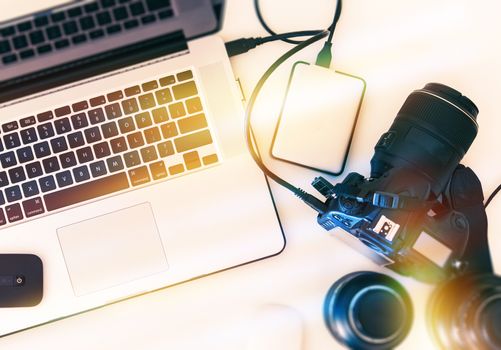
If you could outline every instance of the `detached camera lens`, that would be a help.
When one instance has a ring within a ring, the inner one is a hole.
[[[409,296],[402,286],[395,280],[385,275],[373,272],[357,272],[343,277],[331,287],[325,300],[324,309],[324,319],[329,330],[338,341],[350,348],[361,349],[388,349],[396,346],[406,337],[412,322],[412,308]]]

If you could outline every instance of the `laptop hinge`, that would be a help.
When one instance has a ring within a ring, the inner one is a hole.
[[[182,31],[177,31],[172,33],[166,34],[137,43],[127,45],[94,55],[28,74],[5,81],[0,82],[0,103],[2,103],[55,88],[59,86],[68,84],[94,76],[113,71],[145,61],[152,60],[164,56],[188,50],[187,41]]]

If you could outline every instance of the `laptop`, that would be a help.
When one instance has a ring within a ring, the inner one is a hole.
[[[2,84],[17,79],[15,96],[4,97],[0,110],[0,253],[34,253],[43,260],[44,297],[36,307],[1,309],[0,335],[5,335],[124,299],[278,254],[283,250],[285,243],[267,181],[247,153],[243,135],[243,110],[238,90],[223,43],[214,33],[220,24],[209,0],[169,0],[166,7],[153,11],[156,20],[167,32],[152,30],[150,38],[143,32],[156,24],[139,29],[143,36],[140,42],[126,40],[125,20],[119,21],[123,43],[103,53],[96,53],[93,47],[100,44],[89,40],[60,54],[57,50],[20,63],[15,70],[1,68]],[[97,4],[99,13],[111,1],[116,6],[130,6],[138,2],[101,0],[97,2],[73,2],[42,12],[53,22],[52,16],[63,11],[67,17],[74,8]],[[1,28],[28,22],[33,26],[41,14],[23,16],[3,23]],[[86,57],[76,58],[74,66],[66,57],[74,55],[71,50],[89,51]],[[172,11],[169,19],[160,19],[159,11]],[[144,7],[159,2],[144,0]],[[41,69],[31,68],[39,60]]]

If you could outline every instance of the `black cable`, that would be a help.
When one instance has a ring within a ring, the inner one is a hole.
[[[260,157],[255,150],[252,136],[251,123],[251,116],[255,102],[263,86],[267,80],[276,69],[288,59],[298,52],[327,36],[329,32],[323,31],[318,34],[302,42],[288,51],[275,61],[266,71],[257,83],[249,99],[246,110],[245,119],[245,133],[247,146],[252,157],[261,170],[269,177],[279,184],[292,192],[319,213],[325,212],[326,207],[324,203],[319,200],[315,197],[301,189],[294,186],[271,171],[262,161]]]
[[[484,205],[485,208],[487,208],[487,207],[492,200],[497,194],[501,189],[501,183],[491,194],[486,201]]]
[[[342,0],[337,0],[336,10],[332,24],[326,29],[330,31],[328,42],[332,44],[332,39],[334,31],[341,14],[342,4]],[[259,3],[259,0],[254,0],[254,5],[256,14],[260,23],[263,27],[270,35],[270,36],[274,36],[279,35],[271,29],[263,18]],[[305,41],[291,40],[286,37],[285,38],[279,39],[290,44],[299,44]],[[311,30],[309,32],[315,33],[310,35],[315,35],[319,34],[323,32],[323,30]],[[303,35],[306,36],[310,34]]]

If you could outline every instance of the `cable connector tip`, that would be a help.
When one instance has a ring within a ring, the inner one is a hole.
[[[323,47],[317,56],[316,63],[316,65],[321,66],[326,68],[330,68],[332,57],[332,53],[331,51],[332,47],[332,43],[327,41],[328,42],[325,42]]]

